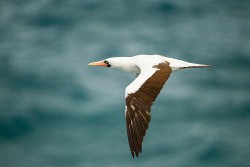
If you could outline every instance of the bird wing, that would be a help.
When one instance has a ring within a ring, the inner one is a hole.
[[[150,113],[150,109],[153,103],[163,87],[163,86],[169,77],[172,71],[170,67],[168,62],[164,61],[160,61],[157,65],[153,64],[150,69],[148,65],[141,64],[137,64],[141,71],[140,75],[126,88],[126,125],[129,144],[132,156],[134,157],[134,153],[138,158],[138,154],[142,152],[142,147],[143,137],[145,136],[151,117]]]

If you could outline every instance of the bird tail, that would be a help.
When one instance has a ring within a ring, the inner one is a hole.
[[[211,67],[211,65],[202,64],[188,63],[187,64],[187,65],[181,68],[204,68]]]
[[[176,71],[187,68],[203,68],[210,67],[210,65],[201,64],[191,63],[184,61],[176,59],[165,57],[165,60],[170,63],[170,68],[171,66],[172,71]]]

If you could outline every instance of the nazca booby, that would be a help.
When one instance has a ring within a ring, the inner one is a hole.
[[[136,78],[131,84],[127,86],[125,92],[126,106],[125,110],[126,122],[127,133],[130,149],[132,156],[136,155],[136,158],[142,151],[142,142],[148,128],[149,123],[151,119],[150,110],[151,112],[151,107],[157,96],[160,92],[172,72],[175,71],[187,68],[197,68],[210,67],[210,65],[199,64],[191,63],[180,60],[159,55],[138,55],[131,57],[116,57],[110,58],[96,62],[89,63],[88,65],[93,66],[101,66],[106,67],[117,68],[127,72],[134,73],[136,74]]]

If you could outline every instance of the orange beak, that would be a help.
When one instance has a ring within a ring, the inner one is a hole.
[[[102,66],[107,67],[107,65],[108,64],[104,63],[104,61],[97,61],[99,62],[94,62],[87,64],[90,66]]]

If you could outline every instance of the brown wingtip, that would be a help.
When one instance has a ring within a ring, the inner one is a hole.
[[[139,155],[137,151],[135,153],[137,158],[138,158],[138,154]]]
[[[134,152],[131,152],[133,159],[134,157]]]
[[[135,157],[138,158],[139,156],[139,152],[137,151],[131,151],[131,154],[134,159]],[[141,153],[141,152],[140,151],[140,153]]]

